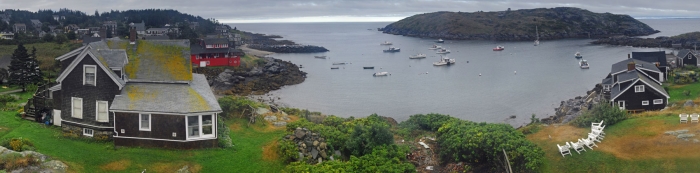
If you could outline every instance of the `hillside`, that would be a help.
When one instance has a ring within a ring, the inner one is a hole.
[[[669,48],[692,49],[696,49],[697,44],[700,40],[700,32],[694,32],[686,33],[670,37],[662,36],[654,38],[648,38],[626,37],[618,37],[602,38],[590,43],[594,44],[599,44],[618,45],[638,47],[660,47]]]
[[[660,32],[627,15],[604,13],[594,13],[583,9],[567,7],[547,8],[494,12],[435,12],[415,15],[390,24],[381,30],[385,33],[418,37],[440,38],[447,39],[486,40],[506,40],[510,41],[527,40],[535,40],[536,36],[535,28],[537,25],[541,40],[548,40],[568,38],[598,38],[619,35],[634,36],[647,35]]]

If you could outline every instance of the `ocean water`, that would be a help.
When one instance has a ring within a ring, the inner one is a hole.
[[[446,56],[456,59],[457,63],[452,66],[435,67],[431,64],[441,57],[428,48],[434,44],[434,39],[408,37],[380,33],[376,29],[389,23],[277,23],[229,24],[241,30],[282,36],[297,43],[323,46],[331,51],[324,53],[302,53],[276,54],[270,55],[303,66],[302,70],[308,73],[304,83],[284,87],[270,93],[282,99],[275,101],[287,106],[318,111],[343,117],[364,117],[373,113],[394,118],[399,121],[407,120],[410,115],[432,113],[448,114],[463,119],[480,122],[508,123],[516,127],[527,123],[532,113],[541,118],[552,116],[560,101],[583,95],[597,84],[609,73],[611,64],[623,60],[633,51],[656,51],[664,49],[652,48],[637,48],[622,46],[590,45],[591,39],[542,40],[540,46],[533,46],[533,41],[513,42],[447,40],[441,45],[452,51]],[[674,26],[688,24],[693,26],[699,23],[682,20],[642,20],[665,35],[692,31],[689,26],[684,30]],[[574,52],[581,52],[590,65],[590,69],[580,69]],[[385,53],[381,50],[389,48],[379,44],[385,41],[394,42],[393,46],[402,49],[397,53]],[[413,60],[407,57],[419,53],[428,54],[426,59]],[[374,72],[388,71],[392,76],[372,77]],[[505,51],[491,51],[498,45],[505,46]],[[330,59],[316,59],[314,55],[325,55]],[[374,66],[375,70],[364,70],[363,66]],[[332,65],[337,62],[351,63],[346,65]],[[336,66],[339,70],[330,70]],[[517,118],[509,119],[513,114]]]

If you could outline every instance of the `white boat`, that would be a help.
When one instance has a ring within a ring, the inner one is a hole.
[[[337,63],[332,63],[332,65],[344,65],[349,63],[343,62],[339,62]]]
[[[391,45],[394,43],[386,41],[382,43],[379,44],[382,45]]]
[[[429,50],[433,50],[440,49],[443,47],[434,44],[434,45],[429,48]]]
[[[409,59],[419,59],[428,57],[424,54],[420,53],[418,54],[413,56],[409,56]]]
[[[448,65],[448,66],[456,63],[456,60],[454,59],[449,58],[445,56],[446,57],[441,57],[439,61],[438,62],[434,62],[433,65],[436,66],[441,66]]]
[[[377,72],[372,75],[374,76],[376,77],[377,76],[386,76],[391,75],[387,72]]]
[[[313,56],[316,58],[322,59],[326,59],[326,56]]]
[[[493,51],[500,51],[504,50],[504,47],[500,45],[495,48],[493,48]]]
[[[438,40],[434,42],[438,43],[444,43],[444,40],[440,39],[439,38]]]
[[[587,61],[588,60],[585,60],[581,59],[583,60],[579,61],[580,68],[583,69],[589,69],[589,65]]]
[[[390,52],[391,53],[396,52],[400,52],[400,48],[390,47],[389,49],[385,50],[382,51],[385,52]]]
[[[536,40],[534,42],[534,46],[538,46],[540,42],[539,41],[539,35],[538,30],[536,25]]]
[[[444,48],[439,49],[436,53],[439,54],[446,54],[450,53],[450,51]]]
[[[575,58],[580,59],[582,58],[582,56],[580,52],[576,52],[575,54]]]

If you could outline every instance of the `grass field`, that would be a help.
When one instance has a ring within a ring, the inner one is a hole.
[[[696,83],[681,85],[667,84],[669,89],[668,93],[670,96],[669,103],[673,103],[680,102],[691,99],[692,100],[697,99],[700,95],[700,82],[696,82]],[[688,95],[684,94],[685,91],[689,91]]]
[[[52,43],[36,43],[24,45],[30,54],[31,53],[32,47],[36,47],[37,51],[37,59],[40,63],[40,68],[45,71],[52,68],[55,62],[54,58],[55,58],[71,51],[72,50],[77,48],[81,46],[80,44],[72,44],[66,43],[62,44]],[[0,45],[0,57],[7,55],[11,55],[17,47],[17,45]]]
[[[69,165],[69,172],[139,172],[145,169],[149,172],[174,172],[187,164],[191,172],[279,172],[284,168],[284,163],[278,160],[274,152],[276,140],[284,134],[283,128],[276,128],[260,122],[256,124],[248,126],[246,120],[240,119],[230,120],[226,122],[231,129],[231,137],[235,146],[229,149],[174,150],[145,148],[123,148],[115,149],[111,142],[95,142],[87,140],[64,138],[59,127],[44,125],[24,120],[17,116],[17,112],[0,112],[0,139],[16,137],[28,138],[35,144],[36,151],[50,156],[54,159],[60,160]],[[22,93],[23,102],[32,94]]]
[[[626,120],[614,125],[606,126],[606,137],[592,150],[588,149],[580,154],[572,150],[573,156],[562,157],[557,149],[556,144],[564,145],[567,141],[572,142],[584,137],[590,132],[590,128],[578,128],[568,125],[543,127],[539,132],[526,136],[533,142],[544,149],[546,156],[546,162],[542,172],[697,172],[700,168],[700,143],[696,143],[692,140],[686,141],[671,135],[665,135],[664,132],[684,129],[697,136],[692,139],[700,139],[700,124],[679,124],[677,115],[658,115],[650,117],[637,117]]]

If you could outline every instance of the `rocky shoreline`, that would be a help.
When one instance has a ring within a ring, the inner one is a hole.
[[[265,60],[265,65],[258,65],[248,68],[244,67],[232,68],[198,68],[194,69],[195,72],[205,74],[210,85],[214,91],[215,94],[222,95],[260,95],[270,91],[279,89],[283,86],[288,85],[292,85],[302,83],[305,79],[307,73],[301,71],[297,65],[290,62],[277,59],[270,57],[264,57],[260,59]]]
[[[613,45],[629,46],[638,47],[655,47],[672,48],[693,49],[699,39],[691,38],[681,38],[667,37],[645,38],[639,38],[623,36],[616,37],[601,38],[590,43],[598,45],[602,44]]]
[[[590,109],[595,104],[607,99],[603,93],[603,89],[601,84],[596,84],[594,88],[586,92],[586,95],[581,96],[577,96],[574,98],[563,101],[561,101],[559,107],[555,108],[555,115],[549,117],[543,118],[539,121],[546,124],[567,123],[573,120],[580,115],[586,110]]]
[[[240,31],[239,32],[244,35],[243,40],[249,48],[258,50],[271,52],[278,53],[313,53],[328,52],[329,50],[321,46],[307,45],[301,45],[289,40],[277,40],[283,37],[276,35],[270,35]]]

